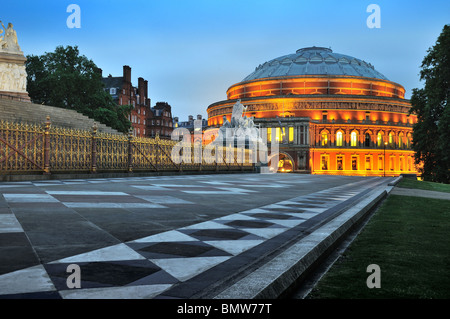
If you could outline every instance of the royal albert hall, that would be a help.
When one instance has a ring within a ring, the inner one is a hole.
[[[246,108],[244,116],[254,117],[254,122],[261,128],[265,128],[269,150],[274,137],[279,142],[279,172],[308,172],[314,174],[331,174],[377,176],[394,176],[402,174],[418,174],[414,162],[414,153],[411,148],[413,124],[417,121],[416,115],[409,114],[411,104],[405,97],[405,90],[403,86],[389,80],[369,63],[354,57],[333,52],[331,49],[322,47],[308,47],[296,51],[296,53],[279,57],[260,65],[242,81],[229,87],[227,91],[227,100],[214,103],[207,108],[210,133],[222,125],[224,116],[230,121],[233,106],[239,99]]]

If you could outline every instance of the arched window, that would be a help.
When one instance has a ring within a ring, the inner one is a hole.
[[[392,146],[393,146],[394,142],[394,135],[391,131],[389,134],[389,145]]]
[[[342,131],[338,131],[336,135],[336,146],[341,147],[339,146],[343,146],[343,135]]]
[[[403,148],[403,134],[402,132],[399,136],[398,143],[399,148]]]
[[[383,136],[381,132],[378,132],[377,137],[377,146],[380,147],[383,145]]]
[[[367,133],[365,135],[365,145],[366,147],[370,147],[370,135],[371,134]]]
[[[328,144],[328,133],[326,131],[322,131],[321,136],[321,145],[323,146],[327,146]]]
[[[353,131],[351,134],[351,146],[353,147],[358,146],[358,135],[356,131]]]

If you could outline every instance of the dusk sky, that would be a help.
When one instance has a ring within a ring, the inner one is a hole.
[[[404,85],[408,99],[412,89],[424,85],[419,79],[420,65],[429,48],[434,45],[445,24],[450,24],[450,0],[406,1],[319,0],[315,1],[287,0],[276,1],[214,0],[134,0],[129,1],[109,0],[66,0],[40,1],[8,0],[2,2],[0,17],[4,24],[12,22],[18,35],[19,44],[25,55],[38,55],[54,51],[57,46],[77,45],[81,53],[96,63],[103,71],[104,75],[121,76],[123,64],[132,67],[132,82],[137,87],[137,78],[142,77],[149,81],[149,96],[154,106],[157,101],[167,101],[172,107],[173,116],[178,116],[182,122],[190,115],[202,114],[206,118],[206,108],[212,103],[226,99],[226,90],[232,85],[241,81],[260,64],[277,57],[293,53],[300,48],[312,46],[330,47],[334,52],[353,56],[370,63],[390,80]],[[366,21],[370,14],[365,10],[372,2],[381,8],[381,28],[368,28]],[[70,14],[66,10],[70,4],[77,4],[81,9],[81,28],[68,28],[66,21]]]

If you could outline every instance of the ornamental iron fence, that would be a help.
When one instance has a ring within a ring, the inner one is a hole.
[[[47,121],[41,125],[0,121],[0,174],[37,174],[70,173],[125,172],[206,171],[253,171],[252,149],[228,148],[217,145],[213,148],[203,145],[183,144],[177,141],[161,139],[157,136],[153,138],[135,137],[131,134],[114,134],[98,132],[95,124],[91,131],[57,127],[52,127],[49,116]],[[174,147],[178,147],[175,154],[179,154],[183,160],[174,160]]]

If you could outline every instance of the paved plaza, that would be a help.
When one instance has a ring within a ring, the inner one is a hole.
[[[214,174],[210,175],[189,175],[33,181],[0,183],[0,298],[83,298],[213,298],[265,263],[285,247],[332,219],[345,207],[350,207],[362,199],[376,187],[386,186],[393,178],[307,175],[295,174]],[[71,274],[67,267],[73,264],[80,266],[81,288],[70,289],[66,281]]]

